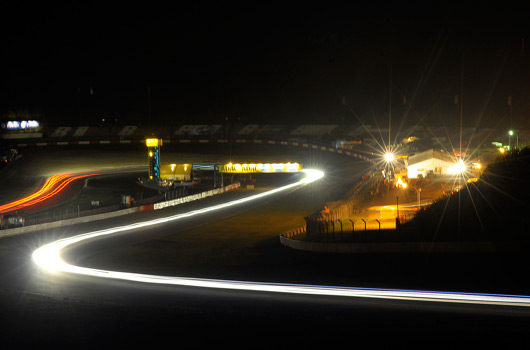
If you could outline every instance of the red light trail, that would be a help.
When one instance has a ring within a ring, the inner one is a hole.
[[[0,214],[31,206],[46,200],[60,193],[67,185],[76,180],[87,177],[97,175],[99,174],[86,174],[74,176],[72,172],[63,174],[54,175],[48,178],[43,186],[37,191],[30,195],[12,202],[0,206]]]

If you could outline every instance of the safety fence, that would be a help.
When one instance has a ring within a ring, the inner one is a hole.
[[[285,231],[280,235],[280,239],[310,242],[334,242],[341,243],[346,242],[367,243],[377,241],[385,242],[403,238],[398,229],[399,225],[409,221],[414,217],[414,213],[406,212],[399,214],[399,222],[396,212],[381,212],[379,219],[372,219],[364,218],[356,212],[356,204],[362,201],[366,193],[370,193],[380,180],[378,174],[367,174],[339,200],[325,204],[323,209],[303,218],[307,224]]]
[[[159,201],[165,196],[163,195],[149,198],[136,202],[136,205],[125,208],[121,205],[105,207],[82,212],[78,212],[76,216],[72,214],[72,210],[65,211],[48,217],[49,220],[45,222],[35,222],[23,220],[19,223],[23,226],[8,228],[0,230],[0,237],[10,236],[30,232],[42,230],[105,219],[138,212],[155,210],[155,206],[159,209],[186,203],[204,198],[209,197],[239,188],[241,183],[235,183],[224,187],[168,201],[153,203],[157,200]]]
[[[293,228],[282,233],[280,237],[317,242],[371,242],[383,239],[387,241],[397,239],[402,239],[403,234],[397,233],[396,226],[397,221],[395,218],[389,219],[369,219],[371,220],[347,218],[333,221],[328,221],[324,220],[318,221],[313,221],[312,224],[317,226],[307,230],[307,224]],[[415,216],[412,214],[400,214],[399,224],[403,224],[411,220]]]
[[[363,180],[359,182],[339,200],[328,203],[324,206],[324,209],[305,217],[307,238],[312,239],[328,232],[330,223],[334,227],[337,222],[342,228],[344,231],[343,222],[355,214],[355,203],[358,203],[363,193],[369,190],[373,185],[378,180],[376,176],[371,175],[363,176]],[[378,223],[378,229],[381,229],[381,225]],[[350,226],[354,226],[353,221]],[[349,230],[354,231],[354,229]]]
[[[40,212],[18,216],[22,219],[23,226],[29,226],[42,224],[55,221],[60,221],[89,216],[96,216],[104,213],[113,212],[132,207],[138,207],[152,204],[164,199],[164,193],[139,200],[136,200],[130,204],[116,204],[94,208],[88,209],[84,209],[80,206],[56,207],[47,209]]]

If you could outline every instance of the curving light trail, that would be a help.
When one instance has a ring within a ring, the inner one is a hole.
[[[439,302],[466,303],[517,306],[530,306],[530,296],[471,293],[465,293],[407,290],[348,287],[252,282],[229,280],[208,279],[153,275],[97,269],[71,265],[62,259],[61,253],[64,249],[75,244],[79,244],[95,238],[159,224],[198,215],[247,202],[292,188],[313,182],[321,178],[325,174],[316,170],[304,170],[308,176],[298,182],[255,195],[225,203],[185,213],[148,221],[91,232],[64,239],[59,240],[43,246],[33,252],[32,259],[40,268],[52,274],[61,272],[71,274],[131,281],[147,283],[196,287],[266,292],[304,294],[327,296],[376,298]]]
[[[84,174],[75,176],[71,173],[54,175],[48,178],[43,186],[37,191],[23,198],[0,206],[0,213],[4,213],[31,206],[48,199],[56,195],[72,182],[81,178],[93,176],[99,174]]]

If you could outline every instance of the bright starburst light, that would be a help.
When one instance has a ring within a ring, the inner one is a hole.
[[[385,161],[388,163],[392,162],[395,158],[394,154],[390,152],[387,152],[384,156]]]

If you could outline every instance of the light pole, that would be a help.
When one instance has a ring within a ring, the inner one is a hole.
[[[515,135],[513,130],[509,130],[510,142],[509,140],[510,148],[511,150],[511,136]],[[516,142],[515,149],[518,149],[518,135],[517,133],[515,134],[516,138]]]

